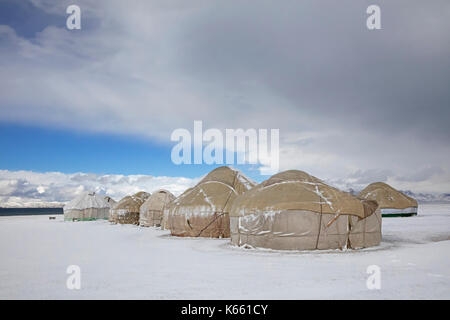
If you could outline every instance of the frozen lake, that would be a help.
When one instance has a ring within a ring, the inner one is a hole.
[[[315,298],[336,299],[427,299],[431,298],[450,299],[450,205],[427,204],[419,206],[419,216],[404,218],[383,218],[383,243],[378,247],[357,251],[343,251],[285,252],[231,247],[228,239],[191,239],[170,237],[168,232],[153,228],[145,228],[128,225],[111,225],[108,221],[85,222],[64,222],[62,216],[57,216],[55,220],[49,220],[47,216],[26,216],[0,217],[0,299],[188,299],[311,299]],[[69,290],[66,286],[67,275],[66,270],[69,265],[78,265],[81,270],[81,290]],[[381,290],[370,290],[366,288],[367,270],[368,265],[378,265],[381,271]]]

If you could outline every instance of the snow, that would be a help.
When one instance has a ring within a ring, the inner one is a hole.
[[[318,185],[315,185],[315,192],[321,199],[325,201],[324,203],[326,203],[334,212],[334,209],[330,200],[324,196],[320,190],[319,191]],[[337,213],[338,215],[339,213],[339,209]]]
[[[268,210],[261,213],[255,214],[249,214],[240,216],[238,220],[238,229],[245,233],[251,233],[262,234],[266,231],[259,231],[264,223],[268,220],[272,220],[281,212],[273,210]],[[250,230],[241,225],[243,223],[247,226],[253,226],[254,228]]]
[[[258,184],[255,181],[248,177],[239,170],[231,166],[227,167],[229,168],[236,173],[236,176],[239,182],[243,184],[247,190],[249,190]]]
[[[278,185],[285,184],[297,184],[301,181],[296,180],[285,180],[285,181],[274,183],[271,184],[263,187],[262,186],[261,190],[264,189],[271,188]],[[305,184],[307,183],[302,181],[300,182],[305,183]]]
[[[238,194],[234,188],[234,187],[220,181],[205,181],[207,182],[203,182],[199,185],[202,186],[200,185],[213,184],[220,184],[225,186],[231,190],[237,195]]]
[[[64,222],[62,216],[50,221],[47,216],[28,216],[0,217],[0,299],[72,299],[77,298],[88,299],[281,299],[321,298],[330,299],[427,299],[431,298],[450,299],[450,205],[427,204],[419,206],[418,217],[383,218],[383,240],[381,246],[358,251],[312,251],[296,252],[238,248],[230,245],[228,239],[178,238],[169,236],[167,231],[130,225],[112,225],[106,221],[84,222]],[[70,290],[66,288],[67,275],[66,270],[69,265],[78,265],[81,269],[81,290]],[[381,290],[368,290],[366,286],[368,276],[366,272],[368,265],[378,265],[381,270]]]
[[[68,203],[64,206],[64,210],[82,210],[92,208],[110,208],[110,203],[106,200],[104,195],[100,195],[93,192],[87,192],[82,194],[81,194]]]
[[[204,198],[205,201],[211,206],[211,210],[214,211],[216,211],[216,208],[214,204],[210,199],[206,193],[204,191],[202,187],[199,187],[200,192],[203,194]]]
[[[247,190],[249,190],[258,184],[252,180],[244,175],[240,172],[237,173],[237,178],[240,183],[244,185]]]

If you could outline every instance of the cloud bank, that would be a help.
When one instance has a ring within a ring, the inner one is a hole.
[[[167,189],[177,196],[200,181],[201,177],[195,178],[174,177],[143,175],[101,175],[89,173],[82,173],[66,174],[59,172],[38,173],[31,171],[16,171],[0,170],[0,207],[60,207],[65,203],[83,192],[92,191],[110,196],[118,201],[125,196],[141,191],[153,192],[158,189]],[[327,183],[347,191],[359,191],[369,184],[376,181],[384,181],[401,190],[419,192],[424,194],[420,197],[428,197],[427,201],[432,201],[439,194],[433,194],[436,186],[446,190],[450,190],[450,172],[437,172],[432,167],[417,174],[406,177],[395,176],[388,172],[379,171],[357,172],[343,179],[324,179]],[[447,193],[446,200],[450,199]]]
[[[82,192],[91,191],[110,196],[118,201],[125,196],[133,194],[140,191],[152,192],[158,189],[166,189],[177,195],[198,182],[198,179],[192,179],[180,177],[172,177],[141,175],[100,175],[84,173],[66,174],[58,172],[40,173],[29,171],[14,171],[0,170],[0,207],[31,207],[54,206],[61,206],[66,202],[71,200]]]

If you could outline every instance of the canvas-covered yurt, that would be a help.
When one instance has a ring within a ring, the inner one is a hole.
[[[386,183],[381,182],[377,182],[369,185],[359,193],[358,197],[362,199],[373,200],[377,202],[381,210],[382,217],[396,217],[417,215],[418,205],[417,201],[414,199],[395,189]]]
[[[236,197],[252,188],[256,184],[239,171],[224,166],[215,169],[206,176],[194,187],[187,190],[172,202],[168,204],[166,210],[167,226],[173,236],[222,238],[230,236],[229,221],[229,212],[231,205]]]
[[[126,196],[115,205],[110,211],[110,215],[109,220],[114,223],[125,224],[139,224],[139,218],[140,208],[143,203],[150,197],[150,194],[145,192],[139,192],[131,196]]]
[[[96,192],[87,192],[81,194],[65,205],[63,209],[64,213],[64,220],[71,221],[77,220],[78,221],[86,221],[100,219],[108,219],[109,215],[110,208],[113,204],[112,202],[107,200],[106,197],[95,193]]]
[[[302,250],[360,248],[375,246],[381,242],[381,214],[375,201],[363,201],[350,194],[339,190],[326,184],[319,179],[301,171],[295,170],[290,170],[276,174],[237,198],[234,202],[230,212],[231,241],[233,245],[241,246],[267,248],[279,250]]]
[[[170,191],[164,190],[158,190],[153,192],[149,198],[144,202],[140,208],[139,225],[147,227],[152,226],[160,227],[163,219],[163,213],[166,205],[176,198]]]

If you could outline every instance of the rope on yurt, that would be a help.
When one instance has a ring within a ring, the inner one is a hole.
[[[341,213],[339,213],[333,217],[328,223],[326,226],[326,228],[329,228],[341,215]]]
[[[197,237],[199,237],[203,232],[204,231],[218,219],[225,214],[227,213],[223,213],[217,216],[205,227],[198,233]]]
[[[366,231],[367,217],[364,218],[363,234],[363,245],[365,248],[366,244],[366,240],[365,242],[366,235]]]
[[[352,227],[351,220],[351,215],[348,215],[347,218],[348,226],[347,224],[348,229],[347,236],[346,235],[347,239],[346,248],[349,249],[351,249],[352,248],[350,240],[350,235]]]
[[[318,249],[318,245],[320,236],[320,233],[322,225],[322,200],[319,194],[318,197],[319,195],[320,212],[319,223],[319,227],[316,243],[316,249]]]
[[[236,179],[238,173],[236,170],[236,172],[233,179],[232,187],[233,187],[230,191],[223,207],[221,211],[218,211],[222,213],[214,218],[207,226],[200,230],[200,231],[197,236],[198,237],[211,225],[216,221],[222,216],[227,213],[225,212],[223,212],[230,198],[233,191],[235,185]],[[215,212],[215,214],[218,213],[218,212]]]
[[[163,205],[160,216],[161,216],[160,222],[160,226],[162,225],[162,221],[164,217],[163,218],[164,214],[164,210],[166,205],[166,202],[168,195],[166,192],[165,195]],[[154,212],[152,215],[152,225],[154,225]]]

